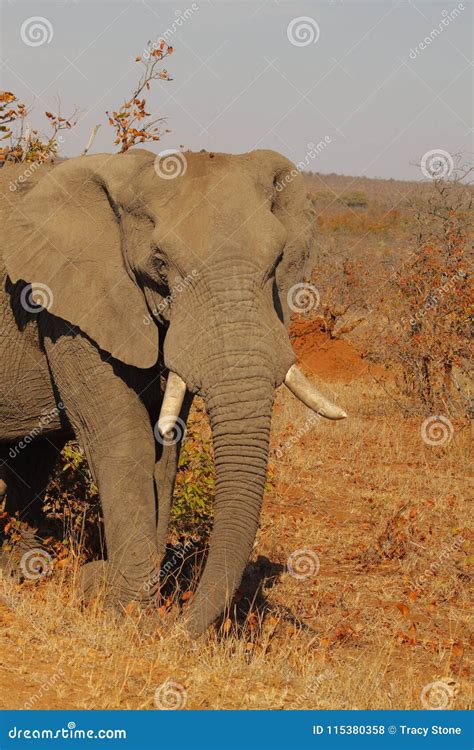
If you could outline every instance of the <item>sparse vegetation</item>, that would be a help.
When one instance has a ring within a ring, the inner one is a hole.
[[[469,442],[466,430],[456,431],[448,449],[427,447],[421,439],[419,420],[404,418],[379,386],[348,371],[344,380],[333,380],[330,386],[351,415],[345,425],[329,425],[319,420],[282,457],[272,459],[274,481],[266,496],[256,547],[239,595],[243,614],[240,630],[218,636],[214,628],[200,644],[185,639],[177,602],[160,610],[158,623],[133,610],[122,616],[114,616],[98,602],[84,610],[79,607],[74,582],[78,564],[73,560],[42,581],[19,586],[9,579],[0,582],[0,645],[3,657],[0,681],[3,708],[15,708],[40,693],[36,708],[154,708],[153,696],[157,687],[169,678],[185,687],[188,709],[223,708],[300,708],[422,709],[420,694],[425,685],[441,678],[452,686],[451,708],[468,708],[471,702],[469,683],[469,607],[467,582],[471,573],[469,515],[464,493],[466,488],[458,469],[468,461]],[[274,449],[283,433],[305,423],[309,413],[282,389],[277,395],[273,432]],[[300,581],[286,572],[286,560],[294,550],[309,548],[319,556],[320,573]],[[330,349],[318,360],[327,373],[336,363]],[[43,694],[38,689],[62,669],[61,679]]]
[[[360,190],[353,190],[343,194],[340,198],[340,202],[349,207],[356,208],[364,207],[364,208],[368,206],[368,200],[367,196],[364,191]]]
[[[206,542],[209,536],[212,524],[213,510],[213,503],[215,492],[215,474],[213,456],[210,441],[210,432],[205,420],[203,407],[199,406],[193,410],[188,420],[187,433],[181,451],[178,472],[176,479],[173,504],[171,517],[172,521],[172,532],[182,535],[192,535],[199,538],[201,542]]]
[[[171,80],[168,71],[161,67],[162,61],[173,53],[173,48],[162,39],[159,44],[155,45],[149,42],[143,55],[136,57],[136,61],[143,66],[142,74],[130,97],[125,101],[117,111],[106,112],[109,124],[115,129],[115,144],[120,146],[120,153],[125,152],[135,145],[160,140],[160,132],[158,124],[163,122],[164,118],[147,119],[152,116],[146,109],[146,99],[142,97],[143,93],[150,90],[151,83],[155,80]],[[166,128],[164,132],[170,132]]]
[[[26,119],[30,114],[25,103],[19,101],[16,95],[9,91],[0,91],[0,161],[0,166],[5,161],[22,162],[52,162],[57,157],[62,138],[61,131],[70,130],[76,123],[78,111],[66,118],[61,115],[61,107],[58,99],[57,113],[46,111],[44,114],[52,131],[49,135],[45,135],[37,129],[30,129]],[[162,134],[170,131],[166,128],[161,131],[157,124],[164,122],[165,117],[153,118],[150,112],[146,111],[147,103],[143,93],[150,91],[152,82],[158,80],[171,80],[169,73],[162,65],[163,61],[173,53],[173,47],[161,39],[157,44],[149,41],[142,55],[134,58],[142,67],[142,73],[137,84],[131,94],[118,109],[105,112],[109,124],[115,131],[114,145],[120,146],[120,153],[125,152],[135,145],[160,140]],[[94,130],[86,150],[89,150],[99,125]]]
[[[44,135],[38,130],[29,128],[26,122],[28,114],[27,107],[11,91],[0,91],[0,141],[5,143],[0,149],[0,164],[6,161],[21,162],[33,162],[42,163],[52,161],[57,156],[62,137],[61,131],[69,130],[75,125],[76,111],[68,118],[61,117],[60,106],[59,101],[57,114],[47,111],[44,114],[49,124],[51,131],[49,135]]]
[[[468,233],[469,223],[472,218],[473,193],[471,189],[455,178],[452,182],[436,181],[425,205],[415,209],[417,236],[415,250],[390,281],[390,289],[387,297],[390,301],[390,309],[387,314],[391,321],[384,348],[385,361],[395,364],[400,371],[399,386],[429,414],[441,412],[470,414],[470,404],[466,388],[473,351],[472,342],[472,287],[469,262],[470,248]]]

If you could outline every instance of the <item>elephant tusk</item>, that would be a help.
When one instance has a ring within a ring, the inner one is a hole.
[[[324,397],[322,393],[316,389],[296,365],[292,365],[288,371],[284,381],[289,390],[307,406],[322,416],[334,420],[343,419],[347,417],[347,413]]]
[[[158,422],[158,428],[161,435],[165,438],[170,438],[173,434],[174,429],[177,423],[186,392],[186,384],[178,374],[170,371],[168,377],[165,392]]]

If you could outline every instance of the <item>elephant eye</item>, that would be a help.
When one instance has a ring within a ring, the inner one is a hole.
[[[166,283],[168,278],[168,266],[166,260],[163,255],[155,252],[153,256],[153,268],[155,272],[159,278],[163,283]]]
[[[276,257],[272,262],[266,271],[264,279],[264,284],[269,279],[274,276],[277,267],[281,261],[283,257],[283,250],[281,250]]]
[[[273,214],[275,209],[278,205],[278,194],[284,186],[280,179],[281,175],[279,173],[274,176],[272,185],[271,206],[271,211]]]

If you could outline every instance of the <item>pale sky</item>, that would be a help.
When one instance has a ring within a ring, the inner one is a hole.
[[[451,154],[472,152],[472,4],[453,0],[409,2],[311,2],[206,0],[170,2],[147,0],[87,2],[83,0],[42,1],[1,0],[2,31],[0,57],[1,88],[13,91],[32,108],[30,126],[44,125],[43,110],[55,110],[59,94],[65,116],[78,106],[79,121],[62,146],[63,156],[80,154],[95,123],[103,123],[92,151],[113,151],[113,130],[106,124],[105,109],[117,108],[131,92],[141,70],[134,56],[141,54],[148,39],[157,40],[168,28],[174,32],[168,40],[176,51],[166,64],[174,81],[154,84],[147,100],[149,111],[166,118],[171,132],[149,148],[156,151],[181,147],[238,153],[261,147],[276,149],[298,162],[306,158],[310,144],[326,139],[326,146],[308,161],[310,171],[402,179],[423,179],[418,165],[424,153],[439,148]],[[40,37],[27,36],[32,17],[40,17]],[[175,21],[188,10],[188,17],[179,27]]]

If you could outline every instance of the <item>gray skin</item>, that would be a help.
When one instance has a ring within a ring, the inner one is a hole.
[[[181,416],[185,421],[194,393],[204,397],[212,428],[217,481],[214,526],[207,563],[188,613],[188,630],[197,637],[228,605],[239,583],[255,539],[264,489],[274,393],[295,360],[286,329],[289,321],[287,290],[302,279],[313,245],[314,219],[301,176],[286,158],[270,150],[238,155],[185,153],[186,171],[170,180],[160,176],[166,164],[155,170],[155,155],[142,149],[120,155],[83,156],[54,167],[42,166],[12,189],[26,165],[5,166],[0,172],[2,239],[0,262],[0,489],[7,487],[7,509],[35,524],[41,508],[41,496],[59,450],[74,434],[82,446],[99,489],[105,524],[108,562],[84,567],[84,587],[91,592],[99,567],[115,600],[151,602],[158,595],[159,567],[165,545],[179,445],[162,446],[154,433],[169,370],[177,373],[188,386]],[[11,451],[30,433],[35,439],[11,458]],[[30,284],[38,291],[33,296],[44,308],[34,309]]]

